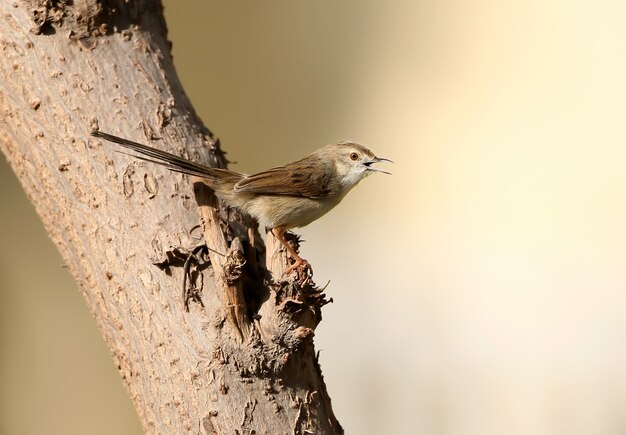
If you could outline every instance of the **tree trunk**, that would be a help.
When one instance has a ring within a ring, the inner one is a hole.
[[[90,131],[97,128],[222,168],[226,163],[218,140],[200,122],[183,91],[173,67],[161,6],[158,1],[76,1],[33,0],[0,2],[0,112],[0,145],[81,289],[127,385],[145,430],[152,433],[265,434],[342,433],[342,428],[334,417],[313,346],[313,331],[321,319],[321,307],[328,301],[310,279],[282,279],[288,260],[270,235],[265,249],[259,234],[246,218],[219,205],[209,189],[185,177],[119,153],[111,145],[89,137]],[[180,296],[184,287],[186,304]]]

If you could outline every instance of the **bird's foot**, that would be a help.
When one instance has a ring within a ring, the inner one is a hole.
[[[307,269],[305,268],[311,269],[311,267],[308,261],[298,257],[294,263],[284,271],[283,276],[285,277],[289,275],[297,269]]]
[[[308,261],[298,257],[295,262],[291,266],[287,268],[283,274],[283,278],[284,277],[288,276],[295,272],[296,272],[297,281],[303,284],[312,277],[313,271],[311,266]]]

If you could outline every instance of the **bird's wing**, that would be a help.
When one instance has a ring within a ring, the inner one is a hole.
[[[335,188],[332,182],[332,173],[328,171],[303,161],[298,161],[285,166],[275,168],[245,177],[238,182],[234,188],[235,192],[247,192],[259,194],[304,197],[314,199],[324,198],[334,193]]]

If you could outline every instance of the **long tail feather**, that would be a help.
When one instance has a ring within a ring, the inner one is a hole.
[[[91,132],[92,136],[106,140],[115,143],[140,155],[125,153],[139,159],[163,166],[172,171],[208,179],[218,179],[235,175],[232,171],[210,167],[196,163],[173,154],[142,144],[96,130]]]

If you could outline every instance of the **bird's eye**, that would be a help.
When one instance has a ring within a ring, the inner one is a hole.
[[[356,161],[359,157],[358,153],[354,152],[353,151],[350,155],[350,159],[354,161]]]

